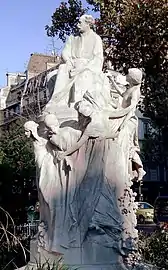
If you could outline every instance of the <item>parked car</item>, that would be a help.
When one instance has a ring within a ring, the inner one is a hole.
[[[168,225],[168,196],[158,196],[155,201],[154,206],[154,222],[158,224],[167,223]]]
[[[154,207],[150,204],[146,202],[138,202],[138,208],[136,213],[137,217],[137,222],[138,224],[153,223],[154,215]]]

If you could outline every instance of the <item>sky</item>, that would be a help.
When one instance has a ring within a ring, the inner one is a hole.
[[[52,45],[51,39],[47,37],[45,29],[45,25],[50,24],[52,14],[59,5],[61,1],[57,0],[4,0],[0,0],[0,87],[5,86],[6,84],[6,72],[25,72],[30,55],[30,54],[35,52],[42,53],[50,53],[52,50]],[[59,43],[55,45],[60,49],[61,44]]]

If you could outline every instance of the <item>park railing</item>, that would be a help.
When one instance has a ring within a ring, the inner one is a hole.
[[[36,221],[32,223],[26,223],[21,225],[15,226],[15,231],[17,235],[21,235],[27,238],[28,237],[33,238],[36,233],[37,235],[38,229],[39,221]]]

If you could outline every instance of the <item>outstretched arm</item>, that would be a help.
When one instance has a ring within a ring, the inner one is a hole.
[[[77,150],[87,141],[88,138],[89,137],[83,134],[79,141],[73,146],[68,150],[63,152],[64,151],[58,151],[56,154],[56,156],[57,160],[61,160],[65,158],[65,156],[67,156],[73,153]]]
[[[113,84],[118,93],[122,98],[123,96],[123,95],[120,90],[120,89],[112,77],[109,76],[109,79]]]
[[[126,108],[124,108],[120,110],[110,111],[106,111],[106,112],[109,116],[110,119],[115,118],[120,118],[126,116],[133,108],[133,106],[131,105]]]
[[[110,134],[111,133],[107,134],[104,138],[104,136],[102,137],[100,136],[95,139],[98,141],[100,141],[106,139],[114,139],[118,137],[119,133],[119,131],[115,131],[117,132],[114,132]]]
[[[83,134],[79,141],[73,146],[69,149],[70,150],[65,151],[65,154],[66,156],[71,154],[78,150],[88,139],[88,136],[84,134]]]
[[[132,115],[133,111],[135,114],[136,108],[136,107],[140,98],[140,89],[134,87],[133,91],[131,88],[132,92],[131,105],[129,106],[131,109],[127,115],[126,116],[123,122],[120,127],[120,131],[123,128]]]

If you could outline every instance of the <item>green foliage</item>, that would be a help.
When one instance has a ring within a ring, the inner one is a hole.
[[[0,147],[0,163],[1,165],[4,158],[4,153]]]
[[[139,236],[139,250],[144,260],[145,261],[157,266],[160,270],[168,269],[168,231],[166,228],[163,228],[159,229],[155,232],[151,234],[140,233]]]
[[[82,15],[88,10],[82,7],[82,2],[79,0],[69,0],[66,2],[61,2],[60,6],[57,8],[56,9],[52,16],[52,22],[51,26],[48,26],[48,24],[45,28],[47,31],[47,35],[53,37],[57,36],[64,42],[65,42],[67,34],[68,35],[77,33],[76,32],[76,25],[78,21],[78,18]]]
[[[44,269],[51,270],[66,270],[70,269],[69,267],[63,264],[63,260],[61,257],[57,259],[57,260],[52,263],[48,260],[47,260],[44,262],[41,261],[41,259],[38,261],[36,263],[37,270],[46,270]],[[73,270],[78,270],[74,268]]]
[[[5,270],[5,269],[10,270],[17,269],[15,268],[20,267],[26,264],[26,260],[29,257],[26,250],[29,249],[29,239],[16,235],[14,222],[9,213],[2,208],[0,206],[0,259],[0,269]]]
[[[6,270],[11,270],[22,267],[23,266],[27,264],[30,258],[29,249],[30,251],[30,238],[26,237],[25,237],[21,234],[17,234],[15,229],[15,225],[13,220],[7,211],[0,207],[0,218],[1,216],[0,223],[0,269],[3,270],[8,269]],[[70,268],[65,265],[64,265],[62,257],[60,257],[52,263],[48,260],[46,259],[45,261],[40,258],[39,259],[36,263],[36,269],[39,270],[67,270]]]
[[[0,139],[0,153],[2,153],[1,157],[0,171],[1,175],[0,186],[0,204],[16,218],[16,212],[18,212],[18,217],[22,211],[24,216],[24,208],[29,204],[28,199],[28,195],[33,189],[33,183],[35,179],[35,169],[34,156],[30,142],[26,138],[22,127],[23,123],[18,122],[10,126],[9,130],[4,131],[2,136]]]
[[[7,164],[11,167],[9,168],[15,169],[16,174],[20,174],[22,172],[26,174],[26,171],[31,171],[34,167],[34,157],[31,145],[29,141],[27,139],[24,134],[24,129],[23,131],[22,123],[18,122],[12,125],[11,125],[9,130],[4,131],[2,138],[0,139],[1,143],[1,150],[3,153],[3,158],[2,162],[3,164]]]
[[[164,128],[168,126],[168,101],[167,103],[168,95],[167,89],[168,75],[167,53],[168,49],[167,44],[168,40],[167,25],[168,8],[166,0],[158,1],[153,0],[149,1],[141,0],[134,0],[130,8],[130,12],[124,17],[125,21],[121,20],[122,23],[116,36],[117,43],[112,50],[109,57],[114,65],[115,69],[122,69],[126,70],[127,68],[135,66],[143,69],[146,75],[142,91],[144,95],[143,107],[141,108],[152,120],[157,126]]]

